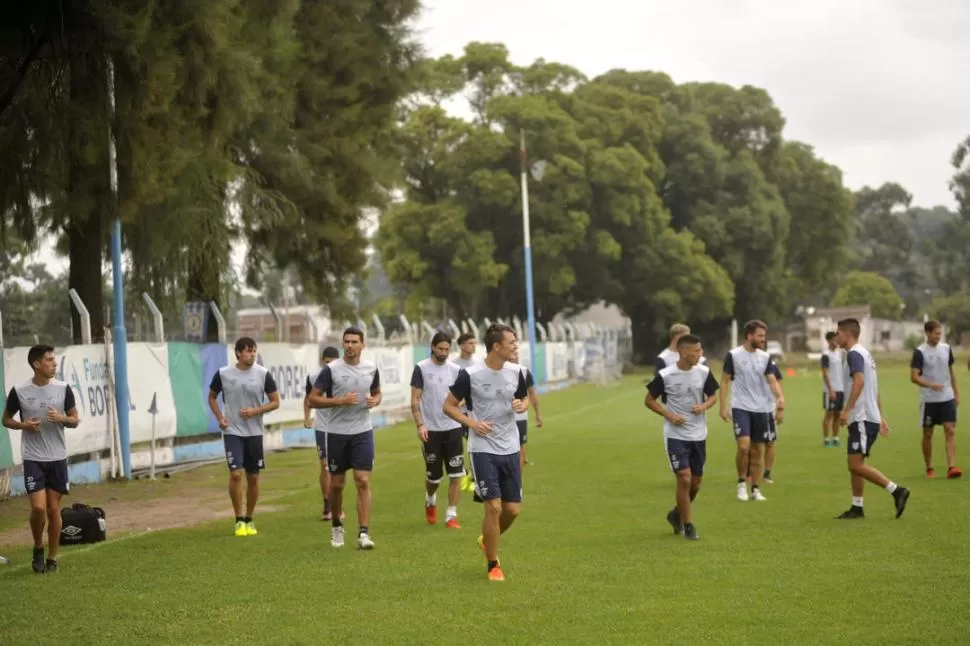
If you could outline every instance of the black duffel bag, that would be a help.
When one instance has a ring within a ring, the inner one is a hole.
[[[77,502],[69,508],[61,509],[62,521],[62,527],[59,541],[59,545],[71,545],[101,542],[106,539],[106,532],[105,513],[101,508],[88,506]]]

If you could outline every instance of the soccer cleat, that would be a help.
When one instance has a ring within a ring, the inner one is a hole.
[[[428,524],[432,525],[436,524],[437,520],[436,505],[425,505],[425,517]]]
[[[500,566],[497,566],[488,571],[488,577],[489,581],[504,582],[505,578]]]
[[[49,573],[56,573],[58,569],[56,560],[47,558],[49,559],[46,560],[45,571]]]
[[[765,501],[768,499],[762,495],[760,489],[754,488],[751,494],[751,499],[755,501]]]
[[[832,441],[834,447],[839,447],[840,445],[840,440],[838,437],[834,437]]]
[[[369,550],[374,549],[375,545],[374,543],[367,533],[361,533],[358,537],[358,545],[359,549],[364,550]]]
[[[461,529],[461,525],[456,517],[454,517],[447,519],[445,526],[450,529]]]
[[[246,536],[254,536],[258,534],[257,530],[255,526],[254,522],[250,521],[246,523]]]
[[[696,530],[695,526],[692,524],[686,524],[684,527],[684,535],[685,539],[690,540],[700,540]]]
[[[678,510],[672,509],[666,516],[667,521],[672,527],[675,535],[679,535],[683,533],[684,529]]]
[[[962,477],[962,472],[959,468],[955,466],[948,467],[947,476],[948,479],[956,479]]]
[[[935,469],[931,467],[930,467],[926,469],[926,477],[929,478],[934,478],[935,476]]]
[[[479,535],[477,539],[477,544],[481,551],[482,551],[483,555],[485,554],[485,550],[484,539],[483,535]]]
[[[764,482],[768,484],[773,484],[776,482],[768,475],[766,475],[763,479]]]
[[[34,548],[32,556],[32,568],[35,573],[44,573],[45,569],[44,548]]]
[[[833,446],[833,442],[829,438],[825,438],[823,441],[823,446],[825,447],[829,447]]]
[[[911,494],[909,490],[903,487],[898,487],[892,494],[894,499],[897,519],[903,515],[905,509],[909,498]]]
[[[864,509],[859,506],[853,505],[846,511],[834,518],[839,519],[864,519]]]
[[[248,536],[248,532],[246,527],[246,523],[242,521],[237,521],[235,524],[234,535],[237,537],[243,537]]]
[[[326,510],[322,512],[321,516],[321,520],[324,521],[332,521],[332,512]]]
[[[462,481],[461,489],[467,492],[471,492],[475,490],[474,481],[470,475],[466,475]]]
[[[331,531],[331,546],[334,548],[342,548],[344,545],[344,529],[341,525],[341,527],[333,527]]]
[[[737,496],[738,500],[743,501],[748,501],[749,499],[746,483],[740,481],[737,486]]]

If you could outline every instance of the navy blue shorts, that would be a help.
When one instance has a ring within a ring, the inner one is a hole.
[[[315,430],[315,441],[319,460],[326,460],[327,452],[326,444],[327,440],[327,434],[323,431]]]
[[[775,417],[775,413],[768,413],[768,430],[767,443],[774,443],[777,438],[777,426]]]
[[[957,407],[954,399],[943,402],[925,402],[920,404],[920,410],[921,424],[922,428],[930,428],[950,423],[956,423],[957,419]]]
[[[856,454],[860,454],[865,457],[869,457],[872,446],[879,437],[880,424],[866,421],[867,422],[853,422],[848,425],[848,433],[847,452],[849,455]]]
[[[445,431],[428,431],[428,441],[422,443],[422,452],[425,462],[427,482],[434,484],[440,483],[446,471],[449,478],[459,478],[465,475],[462,437],[460,427]]]
[[[840,412],[844,407],[844,401],[845,393],[840,391],[835,391],[835,399],[830,399],[827,392],[823,392],[823,409],[827,411],[836,412]]]
[[[475,480],[475,492],[482,501],[499,499],[503,502],[518,503],[522,501],[522,481],[519,460],[519,452],[508,455],[500,455],[488,453],[471,453],[471,459],[472,475]]]
[[[375,457],[374,430],[361,433],[349,435],[341,435],[328,432],[326,436],[326,454],[328,458],[328,469],[331,474],[342,475],[348,470],[361,471],[372,471]]]
[[[528,441],[528,420],[517,420],[516,423],[518,430],[520,445],[525,445]]]
[[[230,471],[243,469],[249,474],[257,474],[265,467],[264,460],[263,435],[249,436],[223,435],[228,467]]]
[[[696,441],[689,441],[673,438],[664,438],[665,450],[672,470],[675,474],[681,471],[689,469],[692,475],[699,477],[703,475],[706,458],[706,440]]]
[[[70,487],[68,463],[66,459],[54,461],[42,461],[24,460],[22,467],[26,491],[28,495],[49,489],[64,495],[69,493]]]
[[[769,442],[770,430],[768,413],[764,412],[754,412],[734,408],[732,414],[735,438],[750,437],[751,443],[765,443]]]

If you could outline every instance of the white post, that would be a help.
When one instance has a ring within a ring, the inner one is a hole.
[[[426,340],[429,344],[431,339],[435,333],[435,329],[431,327],[427,321],[423,320],[422,319],[421,324],[422,328],[428,336]]]
[[[227,342],[226,322],[222,314],[215,301],[209,301],[208,305],[211,313],[216,320],[217,325],[218,343],[225,345]],[[205,337],[205,331],[203,333]]]
[[[79,315],[80,320],[82,344],[89,345],[92,343],[91,320],[90,314],[87,308],[75,289],[71,288],[69,291],[69,295],[72,302]]]
[[[385,328],[378,315],[375,312],[372,316],[372,320],[377,331],[377,337],[379,341],[379,344],[383,345],[386,341],[386,333]]]
[[[306,325],[308,332],[307,336],[309,337],[308,342],[316,344],[320,342],[319,330],[309,310],[307,310],[304,315]]]
[[[404,314],[399,314],[399,320],[403,326],[406,337],[406,342],[410,345],[414,344],[412,329],[410,322]]]
[[[738,343],[738,323],[736,319],[732,319],[731,324],[730,330],[731,348],[737,347]]]
[[[454,338],[456,338],[460,335],[461,331],[457,324],[453,319],[449,318],[448,320],[448,324],[452,332]]]
[[[156,343],[165,343],[164,328],[164,320],[161,312],[147,292],[143,292],[142,296],[152,315]]]
[[[538,320],[535,324],[537,333],[539,338],[539,342],[543,342],[543,343],[547,341],[547,332],[545,328]]]
[[[268,303],[270,312],[275,322],[275,336],[276,342],[281,343],[283,340],[283,332],[282,328],[283,324],[283,320],[281,315],[272,303]]]
[[[480,338],[478,326],[472,318],[467,319],[468,326],[472,334],[474,334],[475,338],[478,339]]]

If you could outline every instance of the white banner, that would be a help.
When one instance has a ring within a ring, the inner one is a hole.
[[[279,409],[264,416],[264,425],[272,425],[303,420],[303,402],[307,377],[319,367],[318,349],[316,345],[294,345],[279,343],[259,344],[257,362],[267,368],[277,385],[281,400]],[[230,365],[236,362],[233,348],[230,345],[227,349]]]
[[[382,394],[382,404],[376,410],[391,410],[409,407],[410,398],[410,381],[413,370],[413,351],[410,345],[402,348],[390,347],[366,347],[361,357],[375,362],[380,374]]]
[[[167,438],[176,436],[177,417],[170,379],[168,361],[168,344],[129,343],[127,347],[128,379],[130,404],[129,409],[129,426],[132,445],[150,441],[152,436],[153,409],[156,439]]]
[[[545,344],[546,356],[546,377],[548,382],[555,382],[567,380],[569,377],[569,363],[571,359],[569,343],[563,342],[551,342]]]

